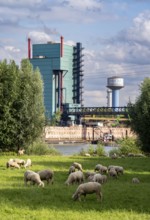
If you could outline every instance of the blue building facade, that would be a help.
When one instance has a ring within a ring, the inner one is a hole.
[[[55,112],[59,110],[63,111],[63,107],[66,105],[83,105],[83,52],[82,54],[83,49],[81,43],[78,43],[74,46],[67,45],[63,43],[63,38],[61,37],[60,43],[49,42],[45,44],[34,44],[32,47],[32,58],[30,58],[30,62],[31,62],[34,68],[39,68],[43,79],[44,87],[44,101],[46,113],[47,117],[51,117]]]

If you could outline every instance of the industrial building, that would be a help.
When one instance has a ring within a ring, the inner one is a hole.
[[[31,48],[31,41],[32,40],[28,39],[28,57],[34,68],[38,67],[41,73],[43,79],[44,85],[44,101],[46,113],[46,116],[50,118],[53,114],[59,110],[63,112],[63,108],[67,105],[72,107],[79,106],[83,106],[83,49],[81,43],[76,43],[76,45],[72,46],[65,44],[62,36],[59,43],[53,42],[48,42],[44,44],[33,44]],[[32,58],[31,55],[31,50],[32,48]]]

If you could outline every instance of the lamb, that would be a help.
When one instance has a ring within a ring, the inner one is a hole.
[[[124,172],[124,168],[121,166],[110,165],[108,168],[108,171],[113,168],[114,170],[115,168],[115,172],[116,171],[118,175],[121,174],[125,173]]]
[[[44,182],[41,181],[40,176],[39,174],[33,171],[29,170],[27,170],[24,174],[24,182],[26,186],[27,184],[28,183],[26,182],[31,181],[32,184],[36,184],[35,183],[39,186],[44,187]]]
[[[87,171],[85,173],[85,179],[87,179],[91,176],[94,176],[96,173],[95,172]]]
[[[27,159],[26,163],[24,164],[24,168],[26,168],[32,166],[32,164],[31,159]]]
[[[75,172],[75,167],[74,166],[70,166],[68,174],[69,173],[70,175],[70,173]]]
[[[87,182],[89,183],[84,183],[79,185],[76,191],[72,196],[73,201],[74,200],[79,200],[80,202],[81,198],[80,199],[81,195],[84,195],[85,198],[86,194],[91,194],[95,193],[97,195],[97,199],[101,199],[99,200],[102,201],[102,195],[101,188],[101,184],[96,182]]]
[[[97,182],[103,184],[107,182],[107,176],[106,175],[96,174],[95,173],[93,180],[95,182]]]
[[[81,171],[83,171],[82,166],[80,163],[75,162],[71,165],[73,166],[77,169]]]
[[[41,180],[46,180],[48,185],[50,182],[53,184],[54,172],[51,170],[42,170],[36,173],[40,174],[39,175]]]
[[[141,181],[137,178],[135,176],[132,180],[132,183],[139,184],[140,182]]]
[[[69,185],[75,183],[82,183],[84,180],[84,176],[82,172],[83,171],[78,170],[80,171],[78,171],[71,173],[70,174],[68,177],[68,178],[65,183],[67,185]]]
[[[20,169],[20,168],[19,164],[18,164],[11,159],[6,163],[6,166],[7,168],[12,167]]]

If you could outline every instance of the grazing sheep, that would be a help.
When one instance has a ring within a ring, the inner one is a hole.
[[[113,168],[111,168],[108,172],[109,176],[114,178],[118,178],[117,175],[117,173],[115,169]]]
[[[26,168],[32,166],[32,164],[31,159],[27,159],[26,163],[24,164],[24,168]]]
[[[134,157],[136,155],[133,153],[128,153],[128,157]]]
[[[89,183],[84,183],[79,185],[76,191],[72,196],[73,200],[79,200],[80,202],[81,198],[80,199],[81,195],[84,195],[85,198],[86,194],[91,194],[95,193],[97,195],[97,199],[100,199],[101,202],[102,198],[101,185],[102,184],[95,182],[87,182]]]
[[[101,164],[97,164],[95,167],[94,171],[100,171],[100,170],[102,166]]]
[[[40,179],[42,180],[46,180],[48,185],[50,182],[53,184],[54,172],[51,170],[43,170],[38,172],[36,172],[40,175]]]
[[[87,171],[85,173],[85,179],[88,179],[89,176],[94,176],[96,173],[95,172]]]
[[[29,181],[33,184],[35,184],[35,183],[39,186],[44,187],[44,182],[41,181],[40,176],[39,174],[33,171],[29,170],[27,170],[24,174],[24,182],[26,186],[28,181]]]
[[[135,177],[135,178],[132,179],[132,183],[139,184],[140,182],[140,180],[139,179]]]
[[[25,160],[16,158],[17,159],[14,159],[12,160],[21,166],[24,166],[25,164]]]
[[[71,165],[73,166],[77,169],[83,171],[82,166],[80,163],[75,162]]]
[[[93,178],[93,182],[97,182],[102,184],[106,182],[107,180],[107,176],[105,175],[101,175],[100,173],[96,173],[98,174],[95,174]]]
[[[23,155],[25,151],[24,149],[19,149],[18,151],[18,155]]]
[[[110,165],[108,168],[108,170],[109,172],[111,168],[112,170],[112,168],[116,170],[115,171],[117,172],[117,175],[125,173],[124,172],[124,168],[121,166]]]
[[[19,164],[11,160],[9,160],[6,164],[6,166],[7,168],[12,167],[20,169],[20,168]]]
[[[84,180],[84,176],[82,172],[83,171],[78,170],[80,171],[76,171],[74,172],[69,174],[68,178],[65,183],[67,185],[69,185],[75,183],[82,183]]]
[[[106,166],[101,166],[99,172],[102,174],[106,173],[104,174],[106,174],[108,170]]]
[[[70,166],[68,174],[69,173],[70,175],[70,173],[75,172],[75,167],[74,166]]]

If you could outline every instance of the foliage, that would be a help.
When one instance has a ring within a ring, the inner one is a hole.
[[[60,110],[56,111],[56,112],[52,117],[51,121],[50,122],[51,126],[55,126],[60,124],[61,116],[61,111]]]
[[[115,148],[109,151],[109,155],[110,157],[115,154],[118,156],[120,156],[121,153],[120,148]]]
[[[51,146],[49,148],[48,144],[45,143],[39,140],[34,142],[28,147],[27,148],[26,153],[29,155],[60,155],[60,154],[55,148]]]
[[[133,154],[141,153],[141,149],[140,149],[141,147],[139,142],[137,138],[131,138],[127,137],[129,138],[125,138],[118,140],[118,145],[120,146],[119,148],[120,154],[128,155],[126,154],[130,153],[135,153]]]
[[[88,153],[91,155],[93,155],[95,153],[95,149],[94,146],[90,145],[89,146],[87,152]]]
[[[98,143],[96,149],[96,154],[99,156],[104,156],[105,154],[105,150],[103,146],[101,145],[103,144]]]
[[[53,185],[45,183],[45,187],[41,188],[36,185],[31,185],[25,186],[23,179],[25,169],[23,168],[19,170],[15,169],[6,169],[5,164],[10,158],[10,156],[0,156],[0,187],[1,185],[0,194],[0,207],[1,219],[5,220],[12,219],[29,219],[42,220],[40,219],[48,220],[55,219],[64,220],[74,220],[78,219],[82,220],[86,219],[103,220],[101,219],[110,220],[130,219],[139,220],[150,220],[149,205],[149,199],[150,189],[149,185],[150,181],[150,162],[149,158],[130,158],[113,160],[109,158],[101,158],[101,160],[97,157],[87,158],[87,157],[49,156],[32,156],[31,154],[30,159],[33,161],[31,169],[35,171],[46,169],[52,169],[54,172],[54,183]],[[77,184],[73,184],[68,187],[64,184],[68,175],[68,170],[70,166],[74,161],[81,163],[83,167],[84,171],[93,171],[96,164],[100,163],[106,166],[113,164],[125,167],[125,174],[120,176],[116,179],[108,178],[107,183],[102,185],[103,199],[101,203],[96,200],[96,194],[87,195],[84,201],[78,202],[79,201],[74,202],[71,198],[77,187]],[[140,179],[141,184],[134,185],[130,182],[135,175]],[[23,159],[27,159],[29,155],[23,155]]]
[[[45,118],[44,114],[43,91],[43,82],[41,78],[40,72],[37,70],[34,71],[29,61],[25,59],[26,60],[22,60],[20,70],[13,60],[8,65],[6,60],[0,62],[0,124],[0,145],[4,151],[6,149],[11,150],[18,150],[19,148],[31,143],[39,136],[41,135]]]
[[[128,105],[129,109],[129,113],[131,122],[131,127],[133,131],[137,134],[142,144],[142,150],[146,152],[150,152],[150,78],[145,78],[140,87],[140,94],[135,103],[136,104],[129,103]]]

